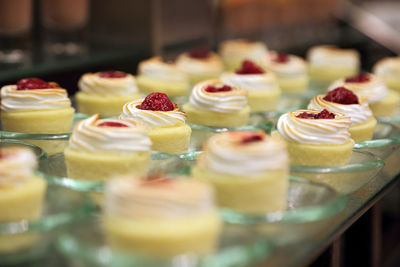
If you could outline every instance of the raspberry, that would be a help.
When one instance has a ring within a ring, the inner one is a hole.
[[[101,78],[123,78],[127,76],[128,75],[124,72],[118,71],[103,71],[105,72],[100,72],[99,75]]]
[[[205,59],[209,57],[210,55],[210,51],[208,49],[201,47],[199,48],[192,49],[189,53],[189,56],[193,58],[200,59]]]
[[[26,79],[21,79],[21,80],[17,82],[17,90],[23,90],[42,89],[46,89],[53,88],[53,86],[46,82],[40,79],[36,78],[24,78]]]
[[[273,61],[279,63],[287,63],[289,60],[289,56],[285,53],[279,53],[276,55],[277,56],[273,58]]]
[[[223,85],[222,87],[218,87],[211,85],[210,85],[206,87],[205,91],[210,93],[225,92],[232,91],[232,88],[231,87],[227,85]]]
[[[356,76],[352,77],[350,77],[345,79],[345,82],[352,83],[359,83],[366,82],[370,81],[370,77],[368,73],[363,73]]]
[[[300,114],[299,113],[296,117],[298,118],[307,119],[333,119],[335,118],[335,114],[333,113],[331,113],[327,110],[325,109],[318,113],[317,114],[304,112]]]
[[[331,91],[323,98],[324,100],[336,103],[347,105],[355,104],[359,104],[358,98],[353,92],[349,90],[344,87],[339,87]]]
[[[97,125],[99,127],[128,127],[128,126],[122,123],[110,121],[105,121],[107,122],[103,122]]]
[[[166,94],[162,93],[150,93],[138,107],[140,109],[146,110],[161,111],[171,111],[175,109],[175,104],[170,100]]]
[[[244,75],[249,74],[263,74],[264,72],[264,70],[253,62],[249,60],[244,60],[240,69],[236,71],[236,74],[240,74]]]
[[[255,142],[262,141],[264,137],[259,134],[247,134],[249,135],[244,135],[242,138],[241,143],[244,144]]]

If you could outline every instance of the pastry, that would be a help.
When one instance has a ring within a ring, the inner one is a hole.
[[[371,140],[376,126],[377,122],[368,106],[368,104],[364,98],[359,98],[351,91],[343,87],[338,87],[325,95],[323,94],[315,96],[308,105],[308,109],[321,110],[325,109],[331,112],[341,113],[350,117],[351,123],[349,130],[352,139],[356,142]]]
[[[193,85],[199,82],[210,79],[214,79],[219,77],[223,71],[224,67],[221,59],[218,54],[215,53],[203,48],[198,48],[190,51],[186,53],[181,54],[176,61],[177,66],[184,70],[188,74],[190,82]]]
[[[204,147],[204,151],[199,157],[194,168],[192,170],[192,175],[195,179],[207,182],[213,185],[216,191],[219,206],[244,213],[255,214],[260,214],[283,210],[286,208],[286,203],[288,184],[289,163],[287,151],[285,142],[277,137],[271,137],[260,131],[261,132],[229,132],[216,134],[207,141]]]
[[[312,82],[322,90],[323,90],[334,80],[358,74],[360,63],[360,56],[357,50],[351,49],[343,49],[330,45],[321,45],[319,46],[315,46],[310,49],[307,54],[307,58],[309,69],[309,76]]]
[[[135,121],[116,119],[100,119],[98,114],[87,119],[80,121],[75,127],[69,141],[69,145],[64,152],[68,177],[76,179],[99,181],[104,181],[117,174],[121,174],[134,173],[142,175],[147,173],[150,159],[151,149],[151,142],[148,136],[148,129],[142,124]]]
[[[375,74],[383,79],[389,89],[397,92],[400,93],[400,57],[392,57],[388,58],[385,58],[377,62],[373,68],[373,70],[374,74]]]
[[[152,142],[152,150],[174,154],[187,152],[189,147],[191,132],[191,128],[185,124],[186,117],[184,112],[181,111],[175,103],[171,102],[167,95],[162,93],[151,93],[146,98],[133,101],[124,105],[120,119],[131,119],[145,124],[150,130],[148,135]]]
[[[154,57],[147,60],[143,61],[139,64],[138,69],[137,83],[139,88],[142,93],[148,94],[154,92],[161,92],[173,97],[186,96],[188,92],[190,86],[189,79],[187,75],[184,70],[180,69],[177,65],[170,63],[166,63],[162,61],[160,57]]]
[[[352,154],[352,150],[354,145],[354,140],[350,138],[349,128],[351,124],[351,120],[348,116],[338,113],[332,113],[324,109],[323,111],[315,110],[299,110],[287,113],[281,116],[278,121],[277,128],[278,132],[273,132],[273,135],[279,135],[287,142],[289,155],[291,164],[300,165],[333,166],[338,165],[343,165],[348,163]]]
[[[377,117],[382,117],[393,116],[397,114],[399,107],[400,101],[400,97],[398,93],[387,88],[383,80],[379,77],[373,74],[367,73],[362,73],[362,74],[352,77],[337,80],[330,85],[328,89],[330,91],[342,86],[352,91],[360,98],[365,98],[369,105],[373,113]]]
[[[299,57],[294,55],[290,55],[283,53],[279,53],[272,51],[270,52],[271,62],[268,67],[277,77],[278,82],[279,86],[283,92],[288,93],[298,93],[303,92],[307,90],[309,81],[307,64],[305,60]]]
[[[51,82],[48,83],[37,78],[29,78],[20,80],[16,85],[8,85],[1,88],[1,117],[2,129],[6,131],[26,133],[49,134],[66,133],[71,131],[73,120],[74,110],[68,97],[66,90],[60,87],[57,83]],[[28,141],[43,148],[47,153],[52,154],[61,152],[64,148],[64,142],[58,141],[47,141],[33,140]]]
[[[218,80],[208,80],[197,84],[193,89],[188,103],[183,105],[183,111],[186,113],[188,122],[190,123],[208,126],[223,127],[230,127],[243,126],[247,124],[250,112],[250,108],[247,103],[247,92],[241,88],[233,86],[229,86]]]
[[[270,60],[267,47],[264,43],[260,42],[253,42],[243,39],[237,39],[235,40],[230,40],[222,42],[219,48],[219,53],[224,63],[226,70],[231,71],[238,69],[241,65],[244,60],[250,60],[263,67],[264,68],[268,66]]]
[[[275,74],[272,72],[263,70],[263,69],[251,61],[245,60],[240,68],[234,72],[230,72],[224,73],[221,77],[221,81],[230,86],[235,86],[243,89],[248,92],[248,103],[252,112],[261,112],[274,111],[277,106],[281,92]]]
[[[75,95],[79,112],[92,115],[97,114],[104,116],[119,115],[124,104],[128,102],[139,98],[138,89],[136,85],[136,81],[133,75],[118,71],[105,71],[107,72],[89,73],[84,74],[80,79],[78,85],[80,91]]]
[[[110,181],[106,188],[103,220],[103,228],[107,239],[111,247],[118,250],[160,258],[169,258],[179,254],[192,253],[199,255],[204,255],[212,252],[217,244],[221,226],[221,222],[213,202],[213,192],[209,186],[189,179],[167,179],[160,177],[150,177],[146,179],[135,177],[121,177]]]

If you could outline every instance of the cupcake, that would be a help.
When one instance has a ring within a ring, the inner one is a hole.
[[[325,89],[324,87],[328,86],[333,80],[358,74],[360,62],[360,55],[355,49],[341,49],[335,46],[329,45],[321,45],[319,46],[315,46],[310,49],[307,54],[307,58],[309,67],[309,74],[311,81],[322,88],[317,89]]]
[[[270,52],[271,62],[268,67],[277,77],[278,82],[279,86],[283,92],[288,93],[298,93],[306,91],[308,87],[308,81],[309,83],[307,64],[305,60],[297,56],[293,55],[289,55],[284,53]]]
[[[222,207],[227,208],[244,213],[255,214],[260,214],[282,210],[286,209],[286,201],[288,185],[289,161],[285,142],[281,138],[268,136],[263,132],[229,132],[217,134],[211,137],[206,143],[204,147],[204,151],[199,157],[194,168],[192,170],[192,175],[195,179],[207,182],[213,185],[217,194],[218,205]]]
[[[264,43],[260,42],[253,42],[243,39],[238,39],[234,40],[230,40],[222,42],[219,48],[219,53],[224,63],[226,70],[231,71],[239,68],[244,60],[250,60],[263,67],[264,68],[268,65],[270,60],[267,47]]]
[[[69,145],[64,152],[68,177],[76,179],[100,181],[104,181],[117,174],[122,174],[133,173],[141,175],[147,173],[150,159],[151,149],[151,142],[147,135],[148,129],[142,124],[136,121],[116,119],[100,119],[98,114],[87,119],[80,121],[75,127],[69,141]]]
[[[278,121],[277,128],[278,132],[274,132],[273,135],[279,135],[287,142],[289,155],[291,164],[300,165],[329,166],[343,165],[348,163],[352,154],[352,150],[354,145],[354,140],[350,138],[349,128],[351,124],[351,120],[349,116],[344,115],[340,113],[332,113],[324,109],[323,111],[315,110],[299,110],[287,113],[281,116]]]
[[[147,178],[143,179],[136,177],[122,177],[110,181],[106,188],[103,220],[103,229],[111,247],[118,250],[161,258],[168,258],[179,254],[192,253],[199,255],[204,255],[213,251],[217,243],[221,227],[221,222],[213,202],[213,192],[209,186],[192,180],[184,179]]]
[[[105,71],[107,72],[87,73],[82,76],[79,81],[78,86],[80,90],[76,95],[76,99],[79,112],[81,113],[93,115],[94,114],[99,114],[104,116],[119,115],[123,106],[123,105],[128,102],[139,98],[138,89],[136,85],[136,81],[133,75],[118,71]]]
[[[146,98],[133,101],[124,105],[120,119],[130,119],[145,124],[150,130],[148,135],[152,142],[152,150],[174,154],[187,152],[189,147],[191,132],[191,128],[185,124],[186,117],[184,112],[181,111],[175,103],[171,102],[167,95],[162,93],[151,93]]]
[[[224,73],[221,77],[221,81],[230,86],[235,86],[243,89],[248,92],[248,101],[251,111],[256,112],[261,112],[274,111],[277,106],[281,92],[274,73],[265,71],[260,67],[251,61],[245,60],[240,68],[234,72],[230,72]]]
[[[360,99],[351,91],[343,87],[338,87],[325,95],[323,94],[315,96],[310,102],[307,109],[321,110],[325,109],[329,111],[343,114],[350,117],[351,123],[349,130],[352,139],[357,142],[371,140],[372,138],[377,121],[373,116],[372,112],[369,108],[368,104],[364,98]]]
[[[198,48],[190,51],[191,52],[184,53],[179,56],[176,61],[177,66],[179,67],[187,73],[191,84],[195,84],[205,80],[218,78],[223,71],[224,67],[221,59],[218,54],[212,52],[206,49],[202,48]]]
[[[189,79],[186,73],[176,65],[171,63],[166,63],[162,61],[160,57],[154,57],[147,60],[143,61],[139,64],[138,69],[137,83],[139,88],[142,93],[148,94],[154,92],[161,92],[173,97],[186,96],[190,85],[189,83]]]
[[[5,223],[26,220],[31,220],[38,219],[41,215],[43,207],[44,198],[47,186],[45,180],[35,176],[34,171],[37,165],[36,157],[33,152],[28,149],[11,147],[0,148],[0,223]],[[11,236],[4,235],[0,235],[0,253],[9,253],[21,250],[33,244],[37,237],[35,234],[16,234]]]
[[[368,73],[364,73],[353,77],[351,77],[337,80],[329,86],[328,90],[330,91],[342,86],[352,91],[360,98],[365,98],[369,105],[373,113],[377,117],[382,117],[393,116],[397,114],[399,108],[400,98],[399,93],[389,90],[386,86],[383,80],[379,77],[373,74]]]
[[[249,118],[250,108],[247,104],[247,92],[241,88],[233,86],[229,86],[218,80],[207,80],[196,85],[193,89],[188,103],[183,106],[183,111],[186,113],[189,124],[190,123],[208,126],[223,127],[230,127],[243,126],[247,124]]]
[[[383,79],[386,84],[388,88],[394,91],[400,92],[400,57],[391,57],[389,58],[385,58],[379,61],[374,65],[373,70],[374,74],[375,74]]]
[[[41,133],[52,134],[69,132],[72,128],[74,111],[65,89],[61,88],[57,83],[51,82],[48,83],[42,80],[35,78],[21,79],[16,85],[8,85],[1,88],[1,117],[2,129],[6,131],[26,133]],[[52,154],[60,152],[64,149],[62,142],[52,141],[35,141],[30,141],[30,142],[43,148],[47,153]]]

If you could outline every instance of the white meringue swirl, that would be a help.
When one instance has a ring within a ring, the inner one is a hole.
[[[135,77],[131,74],[127,74],[127,76],[120,78],[104,78],[100,76],[100,73],[85,73],[80,79],[78,83],[79,89],[84,92],[93,95],[101,95],[105,96],[112,95],[129,95],[137,93],[138,89],[136,83]]]
[[[209,80],[199,83],[193,88],[192,93],[189,99],[189,102],[191,106],[201,110],[205,110],[217,112],[222,113],[233,113],[242,110],[247,107],[247,92],[241,88],[233,86],[231,91],[210,93],[204,90],[210,85],[219,87],[225,85],[222,81],[215,79],[213,80]]]
[[[256,62],[263,67],[265,67],[270,63],[270,59],[267,46],[261,42],[253,42],[243,39],[237,39],[235,40],[230,40],[222,42],[219,49],[219,52],[223,60],[228,60],[231,58],[239,58],[240,62],[247,59]]]
[[[121,177],[112,180],[108,183],[105,193],[105,213],[108,215],[131,219],[163,219],[176,218],[200,214],[206,212],[214,211],[215,209],[212,189],[207,185],[193,180],[183,179],[176,179],[156,178],[156,180],[147,180],[137,177]]]
[[[388,77],[400,79],[400,57],[387,57],[377,62],[373,68],[373,73],[383,78],[387,78]]]
[[[358,69],[360,64],[360,56],[357,50],[351,49],[342,49],[332,45],[321,45],[319,46],[315,46],[310,49],[307,54],[307,59],[310,65],[319,66],[333,66],[338,67],[343,66],[347,68],[351,68]]]
[[[306,61],[300,57],[293,55],[287,55],[288,57],[288,61],[286,62],[277,62],[273,60],[276,56],[277,58],[278,53],[274,51],[270,51],[270,55],[272,59],[270,65],[269,63],[268,69],[275,73],[278,77],[299,77],[306,76],[308,70]]]
[[[31,150],[26,148],[12,147],[4,147],[0,149],[0,187],[16,186],[32,178],[34,173],[34,170],[37,166],[37,162],[36,158],[34,154]]]
[[[279,118],[277,126],[278,131],[283,138],[289,141],[307,144],[340,144],[344,143],[350,139],[349,126],[350,128],[351,122],[350,117],[339,113],[335,113],[335,119],[309,119],[297,118],[296,116],[304,112],[317,114],[321,111],[317,110],[298,110],[296,111],[290,112],[283,115]]]
[[[199,164],[204,168],[213,172],[234,175],[240,175],[250,178],[264,174],[272,170],[288,169],[289,165],[288,155],[285,143],[279,138],[265,135],[263,132],[227,132],[214,135],[206,143],[203,154],[199,158]],[[243,143],[243,137],[255,134],[261,136],[262,140],[247,143]]]
[[[162,61],[160,57],[154,57],[139,63],[138,69],[139,75],[145,76],[151,78],[158,80],[164,81],[177,82],[188,82],[188,77],[186,73],[176,65],[171,63],[166,63]]]
[[[215,73],[222,73],[223,69],[224,69],[222,61],[216,53],[210,52],[210,57],[203,59],[201,59],[190,57],[188,53],[184,53],[180,55],[176,61],[176,65],[180,68],[186,72],[190,74],[198,74],[211,75]]]
[[[99,115],[97,114],[87,119],[80,121],[75,127],[69,141],[69,146],[74,149],[90,152],[126,153],[145,151],[150,151],[152,143],[148,137],[148,129],[142,124],[138,122],[130,120],[112,119],[105,119],[99,120]],[[100,124],[106,122],[114,122],[123,124],[129,127],[117,127],[97,126]]]
[[[71,103],[66,90],[62,88],[35,89],[25,90],[17,90],[17,85],[6,85],[1,90],[1,109],[8,112],[10,111],[33,110],[37,110],[56,109],[70,107]]]
[[[176,106],[174,110],[170,111],[159,111],[147,110],[139,109],[138,106],[140,106],[144,99],[139,99],[128,103],[123,106],[123,110],[120,116],[121,119],[128,119],[140,122],[144,124],[150,128],[167,126],[171,126],[175,125],[184,124],[186,119],[185,113],[183,112]]]
[[[243,75],[232,72],[225,73],[220,77],[221,81],[228,85],[238,87],[248,91],[266,91],[278,89],[278,85],[275,74],[271,72],[267,72],[262,74],[247,74]]]

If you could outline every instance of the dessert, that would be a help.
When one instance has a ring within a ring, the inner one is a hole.
[[[141,175],[147,173],[150,159],[151,147],[151,142],[147,135],[148,129],[142,124],[136,121],[116,119],[100,119],[98,114],[79,122],[75,127],[69,141],[69,145],[64,152],[68,177],[76,179],[100,181],[104,181],[117,174],[137,173]]]
[[[128,102],[139,98],[138,89],[136,85],[136,81],[133,75],[118,71],[105,71],[107,72],[87,73],[82,76],[79,81],[78,86],[80,90],[76,95],[77,104],[79,112],[81,113],[93,115],[94,114],[99,114],[104,116],[119,115],[123,106],[123,105]]]
[[[355,49],[342,49],[332,45],[321,45],[319,46],[315,46],[310,49],[307,54],[307,59],[309,67],[309,74],[311,81],[321,88],[317,89],[325,89],[332,81],[357,74],[359,70],[360,60],[360,55]]]
[[[193,88],[192,93],[189,99],[189,103],[183,104],[183,110],[187,116],[188,122],[201,125],[221,127],[230,127],[243,126],[247,124],[250,112],[250,108],[247,104],[247,92],[241,88],[233,86],[228,86],[221,81],[216,79],[214,80],[209,80],[199,83]]]
[[[228,85],[242,88],[248,92],[248,101],[251,111],[256,112],[261,112],[274,111],[277,106],[281,92],[274,73],[265,71],[262,68],[251,61],[245,60],[240,68],[234,72],[230,72],[224,73],[221,77],[221,81]]]
[[[349,130],[352,139],[357,142],[371,140],[377,122],[368,106],[368,104],[364,98],[359,98],[351,91],[343,87],[338,87],[325,95],[323,94],[315,96],[310,102],[307,109],[322,110],[326,109],[331,112],[341,113],[350,117],[351,123]]]
[[[221,59],[218,54],[215,53],[203,48],[198,48],[182,54],[177,58],[176,62],[177,66],[184,70],[188,74],[190,82],[193,85],[199,82],[210,79],[218,78],[223,71],[224,67]]]
[[[303,92],[307,89],[309,81],[308,74],[307,64],[305,60],[297,56],[293,55],[289,55],[284,53],[280,53],[272,51],[270,52],[271,62],[268,67],[272,72],[274,72],[277,78],[279,86],[283,92],[290,93],[296,93]]]
[[[168,153],[183,153],[188,151],[191,133],[191,128],[185,124],[186,117],[184,112],[181,111],[175,103],[171,102],[167,95],[162,93],[151,93],[146,98],[133,101],[124,105],[120,119],[131,119],[145,124],[150,130],[148,135],[152,142],[152,150]]]
[[[230,132],[217,134],[211,137],[206,143],[204,147],[204,151],[199,157],[194,168],[192,170],[192,175],[195,179],[207,182],[213,185],[217,194],[218,205],[222,207],[245,213],[254,214],[260,214],[282,210],[286,209],[286,201],[288,185],[289,161],[285,142],[277,137],[268,136],[263,132]]]
[[[400,97],[398,93],[387,88],[383,80],[379,77],[373,74],[369,73],[363,73],[356,76],[340,79],[334,82],[329,86],[328,90],[330,91],[338,87],[342,86],[352,91],[360,98],[365,98],[369,105],[373,113],[376,117],[380,117],[393,116],[397,114],[399,107],[400,101]]]
[[[194,253],[198,255],[204,255],[213,251],[218,242],[218,238],[221,228],[221,222],[213,202],[213,192],[209,186],[189,179],[168,179],[160,177],[150,177],[146,179],[135,177],[121,177],[110,181],[106,188],[103,221],[103,228],[109,244],[115,249],[146,255],[159,258],[172,257],[179,254],[188,253]]]
[[[57,133],[65,133],[70,131],[72,127],[73,121],[74,110],[68,97],[67,91],[54,82],[46,82],[37,78],[29,78],[20,80],[16,85],[8,85],[1,88],[1,117],[2,129],[6,131],[26,133],[44,133],[48,134]],[[47,153],[52,154],[60,152],[64,149],[64,142],[52,141],[45,141],[35,140],[30,142],[43,148]]]
[[[400,92],[400,57],[388,57],[390,58],[385,58],[379,61],[374,65],[373,70],[374,74],[382,78],[386,84],[388,88],[394,91]]]
[[[139,88],[142,93],[148,94],[154,92],[161,92],[173,97],[186,96],[190,85],[188,77],[184,70],[180,69],[177,65],[170,63],[164,63],[160,57],[154,57],[147,60],[143,61],[139,64],[138,69],[137,83]]]
[[[291,164],[300,165],[328,166],[343,165],[348,163],[352,154],[352,150],[354,145],[354,140],[350,138],[349,128],[351,123],[350,117],[339,113],[333,113],[324,109],[323,111],[315,110],[299,110],[287,113],[281,116],[278,121],[277,128],[278,132],[273,132],[273,135],[279,135],[287,142],[289,155]]]
[[[263,67],[264,68],[268,66],[270,60],[267,47],[264,43],[260,42],[253,42],[243,39],[238,39],[234,40],[230,40],[222,42],[219,48],[219,53],[224,63],[226,70],[231,71],[239,68],[244,60],[250,60]]]
[[[0,148],[0,223],[14,222],[22,220],[33,220],[39,218],[42,212],[44,198],[47,186],[45,180],[34,175],[34,170],[37,164],[36,158],[33,152],[28,149],[11,147]],[[18,234],[10,236],[6,235],[0,235],[0,253],[8,253],[17,251],[25,248],[31,245],[36,240],[37,236],[33,234]]]

